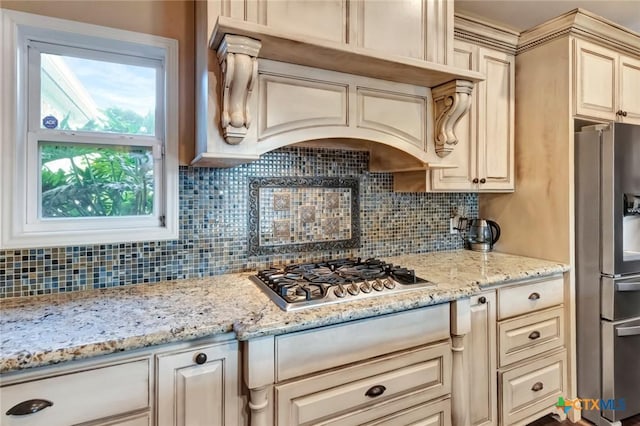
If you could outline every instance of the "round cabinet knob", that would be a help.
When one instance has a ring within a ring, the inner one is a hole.
[[[481,304],[486,304],[487,300],[486,297],[483,296],[479,298],[478,301]]]
[[[479,183],[479,179],[478,178],[474,178],[472,181],[472,183],[476,184]]]
[[[391,289],[395,288],[396,284],[394,281],[387,279],[386,278],[383,282],[385,288],[386,287],[387,289]]]
[[[374,290],[378,291],[382,291],[384,287],[384,284],[378,279],[376,279],[372,286]]]
[[[627,111],[622,111],[622,115],[623,117],[627,117]]]
[[[334,293],[337,297],[342,298],[346,296],[346,291],[343,285],[341,284],[340,283],[336,289],[335,287]]]
[[[620,115],[618,116],[622,115],[623,111],[622,110],[618,110],[617,112],[616,110],[616,115]]]
[[[370,284],[367,280],[360,285],[360,290],[364,293],[370,293],[372,290],[371,282]]]
[[[348,293],[354,296],[360,293],[360,289],[358,285],[359,284],[354,283],[348,287]]]
[[[482,184],[486,183],[486,179],[485,178],[481,178],[483,179],[480,179],[480,183]]]
[[[204,353],[198,353],[195,357],[195,362],[200,365],[206,363],[207,359],[207,355]]]

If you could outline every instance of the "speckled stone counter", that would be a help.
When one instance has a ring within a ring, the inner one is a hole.
[[[416,270],[417,275],[437,284],[430,288],[291,312],[282,311],[248,279],[251,273],[227,275],[147,285],[142,285],[57,295],[5,300],[0,302],[0,373],[155,345],[192,339],[233,331],[241,341],[268,334],[279,334],[436,304],[471,296],[488,287],[525,279],[548,276],[566,271],[569,267],[558,263],[496,253],[485,254],[467,251],[454,251],[392,257],[384,260]]]

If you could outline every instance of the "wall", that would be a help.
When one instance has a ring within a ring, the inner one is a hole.
[[[476,194],[412,194],[392,192],[393,178],[389,173],[368,173],[368,153],[362,152],[289,147],[269,153],[254,163],[229,169],[180,167],[180,238],[174,241],[150,242],[72,247],[40,248],[0,251],[0,298],[26,296],[204,276],[264,268],[271,264],[302,262],[332,257],[385,256],[462,248],[461,237],[449,235],[449,217],[453,206],[466,205],[470,217],[477,217],[478,202]],[[261,177],[278,176],[331,176],[354,177],[360,179],[361,248],[331,251],[301,252],[282,255],[247,256],[248,180],[251,176]]]
[[[194,127],[195,65],[194,1],[188,0],[161,1],[157,0],[128,1],[58,1],[21,1],[1,0],[0,7],[65,19],[145,33],[177,39],[179,43],[179,81],[180,103],[179,116],[180,164],[189,164],[194,157]]]

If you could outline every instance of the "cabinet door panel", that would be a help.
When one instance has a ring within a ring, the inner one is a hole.
[[[470,372],[470,421],[472,426],[497,424],[497,394],[496,371],[496,296],[494,291],[471,297],[471,331],[468,336]]]
[[[200,347],[191,348],[179,352],[163,354],[157,357],[157,426],[225,425],[237,424],[238,418],[237,342],[233,341]],[[201,357],[206,355],[206,361],[200,365],[196,361],[196,357]]]
[[[343,43],[347,43],[347,0],[280,0],[274,1],[258,0],[258,15],[259,23],[279,30]]]
[[[356,13],[356,22],[357,46],[372,49],[386,53],[420,59],[425,59],[425,45],[426,15],[423,1],[414,1],[398,0],[390,2],[357,0],[353,2]]]
[[[640,124],[640,60],[621,55],[619,60],[620,74],[619,109],[627,113],[622,119],[623,122],[628,123]]]
[[[478,176],[481,182],[479,189],[483,191],[494,190],[514,190],[514,126],[515,58],[511,55],[480,47],[479,54],[480,71],[486,75],[486,80],[478,84],[478,94],[481,104],[478,108]],[[487,181],[482,184],[482,178]]]
[[[176,394],[182,396],[176,399],[176,426],[185,426],[203,424],[220,425],[224,424],[222,416],[223,412],[222,407],[224,385],[223,380],[223,363],[220,359],[201,366],[197,365],[181,368],[175,371],[177,380]]]
[[[475,84],[472,103],[469,112],[460,119],[456,126],[456,134],[459,139],[455,149],[446,158],[447,163],[457,166],[456,168],[435,170],[431,171],[431,186],[434,191],[471,191],[477,186],[472,183],[473,178],[477,176],[476,164],[477,134],[477,102],[478,96],[477,92],[478,86]],[[453,60],[456,67],[471,70],[477,70],[478,64],[478,47],[466,42],[455,40]]]
[[[575,44],[576,55],[575,74],[575,90],[576,114],[586,116],[612,120],[616,120],[616,104],[615,100],[617,92],[616,87],[616,63],[617,53],[588,42],[576,39]]]

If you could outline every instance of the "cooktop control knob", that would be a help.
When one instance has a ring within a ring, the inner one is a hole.
[[[369,293],[372,291],[372,287],[370,282],[366,281],[360,285],[360,290],[364,293]]]
[[[334,293],[337,297],[342,298],[346,296],[346,292],[344,286],[341,284],[340,284],[334,289]]]
[[[383,283],[385,288],[389,289],[393,289],[395,286],[396,285],[394,281],[388,279],[384,279]]]
[[[372,286],[374,290],[378,291],[382,291],[384,287],[384,285],[382,281],[378,279],[376,279]]]
[[[348,288],[349,295],[350,294],[354,296],[360,293],[360,289],[358,285],[359,284],[353,283]]]

